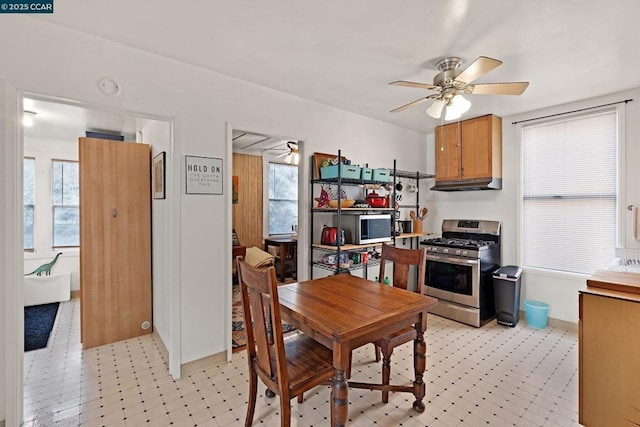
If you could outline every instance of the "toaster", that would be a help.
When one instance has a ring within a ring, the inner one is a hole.
[[[345,244],[345,239],[344,230],[339,231],[337,227],[324,227],[322,231],[321,238],[321,244],[325,245],[340,246]],[[338,235],[341,237],[338,239]]]

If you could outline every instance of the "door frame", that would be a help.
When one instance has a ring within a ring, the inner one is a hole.
[[[166,122],[169,124],[169,138],[170,144],[168,156],[174,166],[166,169],[167,198],[171,206],[162,228],[168,237],[169,243],[166,247],[163,266],[165,277],[169,277],[174,285],[169,291],[169,337],[165,337],[169,361],[169,373],[176,379],[180,378],[181,354],[180,263],[179,250],[174,249],[180,240],[180,174],[175,172],[175,166],[180,165],[180,154],[175,146],[174,131],[174,118],[159,114],[134,111],[111,107],[88,102],[50,96],[33,91],[18,89],[9,82],[0,80],[0,100],[3,104],[0,111],[4,113],[4,143],[3,154],[7,154],[4,161],[5,194],[11,201],[4,213],[4,229],[6,237],[4,251],[6,266],[4,274],[5,290],[5,366],[5,388],[4,392],[5,418],[5,425],[20,425],[24,418],[24,356],[23,343],[24,339],[23,296],[23,212],[23,178],[24,134],[19,119],[23,110],[23,98],[32,97],[53,102],[64,103],[92,110]]]
[[[308,276],[308,251],[301,249],[309,247],[308,227],[309,211],[306,207],[310,206],[308,186],[309,168],[308,151],[309,138],[302,136],[296,136],[296,132],[267,129],[258,125],[243,125],[226,121],[226,139],[227,139],[225,168],[231,176],[233,169],[233,129],[254,133],[293,139],[299,141],[299,151],[300,161],[298,167],[298,239],[297,276],[298,280],[305,280]],[[226,314],[225,331],[226,335],[227,361],[232,362],[232,265],[233,261],[232,250],[233,207],[232,194],[232,179],[227,179],[225,185],[226,225],[226,247],[227,261],[225,266]]]

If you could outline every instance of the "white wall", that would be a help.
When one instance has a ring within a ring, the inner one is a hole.
[[[426,156],[423,135],[204,70],[55,26],[42,21],[17,16],[1,25],[0,36],[15,41],[0,46],[3,62],[0,77],[21,89],[41,94],[63,97],[109,108],[115,108],[173,118],[175,156],[167,162],[178,179],[168,185],[173,200],[166,200],[166,204],[179,203],[180,223],[172,225],[181,235],[175,243],[181,273],[178,281],[168,286],[180,286],[182,363],[224,351],[226,322],[225,301],[229,298],[227,273],[231,250],[226,227],[227,196],[185,195],[182,174],[183,155],[198,155],[227,159],[226,124],[231,123],[235,127],[297,137],[305,140],[305,156],[317,151],[336,152],[340,147],[348,156],[357,157],[376,166],[388,165],[396,152],[402,168],[422,170]],[[100,94],[95,83],[102,76],[114,77],[122,89],[118,95],[110,97]],[[308,253],[301,252],[302,279],[308,269]],[[308,186],[301,183],[303,201],[309,202]],[[308,166],[302,167],[308,177]]]
[[[0,244],[0,276],[0,302],[2,309],[2,315],[0,315],[0,341],[2,348],[7,348],[7,335],[5,331],[11,312],[8,305],[16,305],[10,299],[11,294],[7,286],[13,279],[10,266],[9,251],[15,252],[11,244],[11,239],[7,239],[7,232],[15,227],[9,211],[3,207],[0,211],[0,228],[2,236]],[[11,356],[12,351],[0,351],[0,420],[6,420],[5,390],[11,390],[12,384],[8,384],[5,373],[9,367],[6,356]],[[0,127],[1,131],[0,136],[4,142],[12,137],[8,131],[9,127],[7,125],[8,120],[5,103],[5,84],[0,77]],[[0,198],[7,206],[12,204],[6,202],[12,196],[10,187],[14,181],[10,179],[2,179],[0,186]],[[12,150],[3,147],[0,165],[6,171],[13,170]]]
[[[425,192],[424,201],[431,211],[426,223],[427,229],[438,231],[442,220],[448,218],[466,218],[500,220],[502,225],[502,265],[520,265],[518,230],[520,222],[518,210],[519,206],[520,172],[521,158],[517,128],[511,122],[605,104],[631,98],[636,100],[626,104],[625,125],[621,136],[626,151],[621,169],[624,173],[626,185],[622,190],[623,199],[620,204],[623,208],[630,204],[640,205],[640,171],[637,166],[640,161],[640,89],[635,89],[622,93],[618,93],[510,117],[503,117],[502,150],[503,190],[451,192]],[[533,299],[550,303],[549,316],[553,318],[578,323],[578,291],[586,285],[586,276],[582,275],[526,269],[522,281],[521,309],[524,309],[524,299]],[[624,223],[620,226],[625,246],[639,248],[640,244],[630,238],[630,214],[623,212]],[[434,133],[426,135],[429,155],[427,171],[435,171],[434,154],[435,146]]]
[[[51,193],[52,159],[78,161],[78,155],[77,142],[34,137],[24,138],[24,156],[35,158],[35,181],[36,185],[35,196],[34,252],[24,252],[24,274],[30,273],[39,266],[52,260],[57,253],[63,252],[53,268],[53,272],[71,272],[71,290],[79,290],[79,248],[64,248],[54,251],[52,247],[52,210]]]
[[[176,200],[176,196],[166,191],[166,184],[171,182],[169,177],[165,176],[165,190],[167,198],[163,199],[152,198],[152,266],[153,288],[153,324],[154,330],[161,338],[167,347],[170,342],[170,316],[171,278],[166,269],[172,263],[169,255],[170,239],[170,231],[165,226],[169,213],[169,204]],[[152,149],[152,158],[165,151],[165,168],[171,169],[171,123],[151,120],[142,128],[142,142],[150,144]]]

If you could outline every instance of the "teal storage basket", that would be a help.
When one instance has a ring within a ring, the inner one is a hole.
[[[539,329],[543,329],[547,326],[549,306],[548,304],[540,301],[527,300],[525,303],[525,312],[527,324],[533,328]]]
[[[361,169],[361,179],[364,181],[372,181],[373,169],[364,167],[362,168]]]
[[[359,180],[361,175],[361,167],[353,165],[348,165],[340,164],[340,169],[341,179],[350,179]],[[338,165],[329,165],[331,166],[321,167],[320,170],[322,179],[329,179],[338,177]]]
[[[380,182],[389,182],[390,180],[390,173],[388,169],[385,169],[380,168],[376,169],[373,169],[372,178],[373,181]]]

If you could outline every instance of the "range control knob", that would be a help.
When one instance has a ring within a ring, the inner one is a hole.
[[[449,251],[448,247],[447,249],[446,247],[444,250],[443,248],[443,253],[448,253]]]
[[[468,250],[467,252],[466,250],[462,252],[463,257],[464,256],[467,256],[468,254]]]
[[[455,251],[456,256],[457,255],[460,255],[461,253],[461,249],[460,251],[459,249]]]

